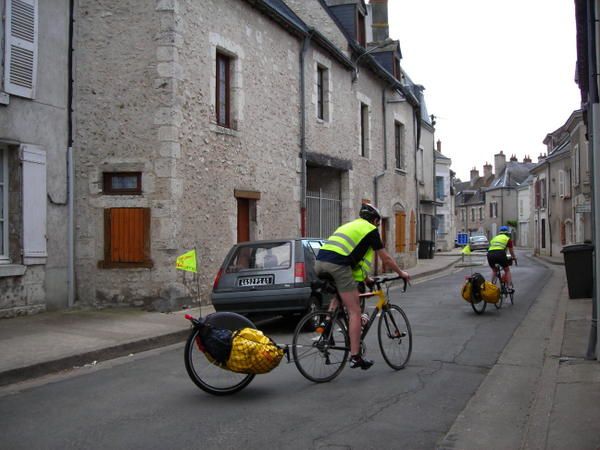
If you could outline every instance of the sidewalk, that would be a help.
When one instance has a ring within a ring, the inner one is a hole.
[[[190,331],[189,322],[184,318],[184,314],[205,315],[215,311],[211,305],[200,309],[196,308],[169,313],[148,312],[133,308],[75,309],[0,320],[0,387],[47,374],[82,366],[184,341]],[[447,253],[436,253],[433,259],[420,260],[417,266],[408,270],[415,281],[450,267],[460,259],[460,253],[457,249]]]
[[[600,448],[600,433],[597,428],[600,421],[600,365],[597,360],[585,360],[591,324],[591,299],[569,299],[563,260],[562,256],[551,258],[541,257],[534,258],[547,265],[554,273],[505,348],[499,359],[444,438],[438,444],[437,449],[575,449],[580,450]]]

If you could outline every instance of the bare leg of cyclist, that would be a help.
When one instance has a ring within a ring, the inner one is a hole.
[[[492,273],[491,282],[494,283],[498,275],[495,269],[496,268],[491,268]]]
[[[504,268],[505,274],[505,282],[507,286],[511,286],[512,280],[512,275],[509,267],[508,266]]]
[[[360,354],[361,317],[360,302],[358,289],[353,291],[341,292],[340,295],[342,301],[345,307],[349,317],[349,329],[350,347],[352,358],[351,367],[360,367],[363,369],[368,369],[373,363],[372,361],[362,358]]]

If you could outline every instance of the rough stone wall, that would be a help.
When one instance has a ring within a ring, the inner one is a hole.
[[[256,202],[256,239],[299,235],[299,161],[298,40],[245,3],[238,1],[147,1],[143,4],[133,0],[99,5],[95,2],[82,2],[79,9],[78,84],[77,92],[78,122],[78,193],[80,217],[77,223],[78,294],[80,300],[89,303],[146,303],[174,297],[198,297],[206,303],[213,278],[225,254],[236,240],[237,201],[233,190],[258,191],[261,199]],[[155,267],[147,269],[97,269],[97,262],[103,259],[103,209],[117,206],[151,207],[152,259]],[[217,48],[233,57],[233,82],[234,130],[218,127],[215,122],[215,57]],[[143,196],[106,196],[101,193],[101,177],[104,170],[138,170],[143,172]],[[174,268],[176,256],[192,248],[197,248],[201,270],[198,282]]]
[[[286,0],[285,2],[307,25],[315,28],[336,46],[342,52],[349,56],[349,48],[347,40],[343,33],[332,19],[328,11],[324,8],[319,0]]]
[[[159,287],[168,282],[170,277],[160,269],[165,263],[165,253],[174,246],[173,233],[161,233],[164,217],[169,222],[178,216],[174,200],[178,187],[174,174],[175,166],[174,149],[169,145],[163,145],[158,135],[165,132],[161,127],[181,119],[177,107],[173,107],[175,86],[171,75],[161,76],[163,68],[160,64],[161,43],[170,48],[177,40],[170,3],[151,0],[112,1],[100,3],[93,1],[81,0],[76,10],[76,77],[74,102],[76,111],[75,140],[76,194],[77,219],[75,224],[77,289],[78,300],[88,303],[135,303],[158,295]],[[151,233],[153,269],[97,269],[98,262],[104,259],[104,209],[113,207],[152,207]],[[110,196],[102,194],[102,171],[142,171],[142,196]]]
[[[302,42],[243,0],[136,0],[97,2],[82,0],[78,8],[77,85],[76,95],[77,119],[77,277],[79,301],[90,303],[113,303],[154,304],[182,298],[207,304],[212,281],[224,257],[237,238],[237,191],[252,192],[260,198],[254,200],[252,239],[299,236],[300,230],[300,53]],[[373,198],[373,179],[383,168],[383,138],[380,82],[366,72],[359,83],[352,83],[352,73],[313,44],[305,55],[307,150],[352,161],[353,169],[341,177],[343,196],[343,220],[354,219],[362,198]],[[120,205],[151,208],[152,268],[120,269],[98,269],[104,253],[103,210]],[[215,68],[217,50],[231,57],[232,128],[218,127],[215,114]],[[134,170],[142,172],[142,196],[108,196],[101,193],[101,177],[104,170]],[[390,163],[379,191],[389,212],[399,201],[410,211],[415,188],[408,174],[397,174]],[[316,121],[316,64],[325,65],[330,71],[329,121]],[[371,138],[368,158],[359,156],[360,101],[371,104]],[[191,274],[175,270],[175,257],[195,247],[201,269],[197,279]],[[412,123],[410,107],[404,102],[390,107],[407,124],[407,162],[411,163]],[[388,159],[393,156],[393,120],[388,125]],[[409,265],[412,255],[406,254],[403,263]],[[415,173],[411,165],[406,173]]]
[[[180,131],[182,175],[185,181],[181,210],[182,230],[181,251],[194,246],[200,251],[199,259],[204,272],[201,276],[201,300],[207,299],[213,279],[226,254],[237,239],[237,201],[234,190],[260,192],[260,199],[256,201],[256,224],[253,239],[264,239],[299,236],[300,224],[300,165],[299,54],[301,42],[244,2],[233,0],[193,1],[181,2],[181,16],[186,19],[183,24],[185,44],[181,54],[185,84],[183,124]],[[217,49],[232,57],[232,104],[234,111],[234,130],[216,126],[215,105],[215,60]]]

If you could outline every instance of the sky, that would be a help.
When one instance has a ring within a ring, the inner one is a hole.
[[[389,37],[399,40],[402,54],[401,66],[415,83],[423,85],[428,112],[436,116],[435,141],[441,140],[443,154],[453,160],[451,168],[462,181],[468,181],[474,166],[482,176],[484,163],[494,164],[494,155],[502,151],[509,158],[514,154],[520,162],[527,154],[536,163],[540,154],[547,151],[543,139],[564,124],[572,112],[580,108],[580,94],[575,82],[576,46],[574,0],[388,0]]]

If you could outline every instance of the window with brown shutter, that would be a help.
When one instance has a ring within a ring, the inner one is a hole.
[[[397,253],[404,253],[406,248],[405,244],[406,238],[406,213],[402,211],[395,213],[395,249]]]
[[[110,208],[104,210],[105,251],[104,260],[99,263],[99,267],[106,268],[149,267],[154,266],[150,258],[150,208]]]
[[[416,219],[414,211],[411,211],[410,224],[410,245],[409,250],[411,251],[415,251],[416,249],[417,244],[416,239]]]

